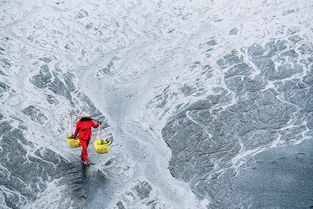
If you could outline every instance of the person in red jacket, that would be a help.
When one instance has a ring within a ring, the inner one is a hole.
[[[81,118],[76,124],[76,128],[73,137],[76,138],[78,134],[78,136],[82,147],[81,157],[84,161],[85,166],[87,163],[88,165],[88,155],[87,150],[89,143],[91,139],[92,134],[91,127],[96,128],[98,128],[101,123],[102,122],[99,122],[95,123],[91,118],[89,115],[84,114]]]

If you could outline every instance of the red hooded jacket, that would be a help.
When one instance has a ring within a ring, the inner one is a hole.
[[[98,123],[96,124],[93,120],[90,120],[86,121],[78,121],[76,124],[76,129],[74,134],[74,138],[76,138],[78,133],[79,139],[84,140],[90,140],[92,135],[91,127],[96,128],[98,128],[99,124]]]

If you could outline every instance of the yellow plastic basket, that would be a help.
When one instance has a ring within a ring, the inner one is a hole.
[[[74,136],[67,136],[66,139],[67,137],[67,142],[70,148],[77,148],[81,146],[79,139],[77,139],[71,138]]]
[[[97,153],[99,154],[103,154],[109,152],[110,146],[110,140],[106,139],[98,139],[94,141],[94,146],[96,150]]]

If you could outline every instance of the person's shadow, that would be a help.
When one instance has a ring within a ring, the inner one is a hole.
[[[88,187],[88,182],[89,180],[87,176],[88,164],[87,166],[82,163],[81,164],[81,172],[82,188],[84,190],[86,190],[86,187]],[[88,193],[86,191],[82,191],[83,194],[81,194],[80,199],[88,199]]]
[[[71,177],[69,180],[69,186],[71,195],[71,199],[73,203],[74,208],[87,208],[91,205],[95,205],[95,203],[99,201],[94,199],[97,198],[97,194],[102,193],[101,191],[105,190],[106,186],[108,182],[103,172],[102,172],[97,169],[92,167],[93,165],[84,165],[82,161],[78,162],[76,160],[73,164],[76,170],[71,172]]]
[[[72,203],[74,208],[85,208],[86,202],[89,196],[88,188],[89,182],[89,178],[88,173],[89,167],[84,165],[82,161],[78,161],[74,160],[76,161],[72,161],[72,167],[69,168],[67,175],[67,179],[68,187]]]

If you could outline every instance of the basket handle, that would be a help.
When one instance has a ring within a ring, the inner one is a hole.
[[[104,125],[102,128],[101,125],[100,123],[99,128],[97,131],[96,138],[101,139],[103,139],[103,134],[107,140],[108,138],[109,142],[108,144],[110,144],[108,145],[112,144],[113,140],[109,140],[110,139],[109,138],[105,130]]]
[[[74,131],[74,125],[73,127],[74,123],[73,116],[72,114],[69,115],[68,124],[68,130],[67,128],[68,135],[72,135]]]

